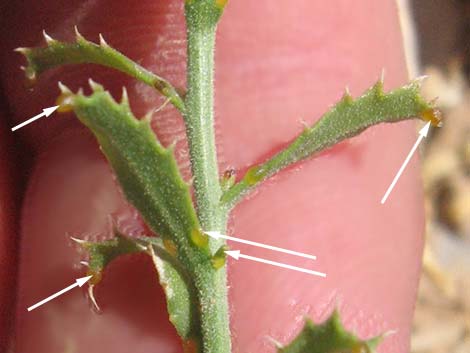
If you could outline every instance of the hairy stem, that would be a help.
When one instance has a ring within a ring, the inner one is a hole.
[[[186,2],[185,11],[187,26],[187,93],[185,101],[186,109],[184,113],[189,147],[197,211],[201,227],[205,230],[214,230],[225,231],[226,213],[222,211],[219,202],[221,195],[215,143],[213,103],[214,69],[214,50],[216,29],[217,23],[224,6],[213,0],[191,0]],[[203,339],[202,352],[207,353],[229,353],[231,349],[227,295],[227,284],[225,267],[217,270],[211,268],[201,268],[194,272],[196,289],[198,294],[201,314],[201,327]],[[213,251],[222,244],[211,240],[211,247]]]
[[[198,215],[202,226],[206,230],[221,230],[224,226],[219,207],[219,200],[221,193],[219,181],[214,131],[213,96],[214,60],[214,50],[216,26],[201,20],[201,15],[195,6],[188,5],[186,10],[187,22],[187,43],[188,66],[187,83],[188,87],[186,101],[187,108],[185,114],[186,124],[194,184]]]

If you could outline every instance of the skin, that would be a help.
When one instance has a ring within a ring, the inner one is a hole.
[[[22,129],[13,136],[31,157],[33,163],[13,163],[4,152],[9,127],[54,104],[59,79],[75,90],[92,77],[119,97],[122,85],[128,88],[131,104],[138,117],[163,101],[146,87],[110,70],[86,66],[64,68],[43,75],[33,91],[24,90],[19,55],[10,52],[14,47],[41,45],[40,31],[44,28],[55,38],[71,40],[75,23],[85,37],[95,40],[100,31],[111,45],[178,85],[184,86],[184,21],[180,2],[146,0],[138,2],[123,1],[55,2],[8,5],[8,23],[13,32],[4,34],[1,78],[10,110],[1,120],[1,146],[0,261],[8,265],[8,273],[2,266],[0,340],[7,342],[7,321],[15,316],[16,352],[130,352],[181,352],[179,339],[167,318],[164,299],[149,258],[142,256],[131,256],[111,264],[96,292],[103,313],[97,315],[88,308],[84,289],[77,289],[28,314],[26,308],[84,275],[85,269],[78,264],[81,258],[68,236],[92,239],[110,237],[109,216],[133,233],[142,228],[125,202],[92,136],[70,115],[55,115]],[[270,337],[287,344],[301,327],[304,315],[323,321],[336,305],[348,327],[364,338],[395,329],[378,350],[382,353],[407,353],[422,248],[423,210],[417,158],[413,159],[385,206],[379,201],[416,137],[414,122],[403,123],[378,126],[265,183],[257,193],[234,210],[229,226],[231,235],[314,254],[319,258],[316,262],[235,244],[231,247],[249,254],[327,272],[326,280],[245,260],[229,261],[230,302],[234,352],[274,352]],[[301,131],[302,122],[312,123],[340,96],[346,83],[355,96],[373,83],[385,67],[387,89],[406,83],[407,79],[395,2],[358,1],[353,7],[346,1],[291,1],[239,0],[230,2],[218,30],[216,89],[217,135],[222,171],[232,166],[241,175],[246,168],[274,152]],[[158,137],[167,144],[184,135],[180,119],[173,109],[165,109],[153,118]],[[11,172],[26,165],[27,183],[13,187]],[[4,200],[13,200],[14,193],[24,195],[20,211],[16,215]],[[187,176],[183,142],[179,141],[177,151]],[[19,237],[18,252],[5,251],[5,244],[11,247]],[[11,279],[18,269],[16,290]],[[19,263],[12,258],[20,253]]]

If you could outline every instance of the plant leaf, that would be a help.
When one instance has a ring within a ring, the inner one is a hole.
[[[375,352],[376,347],[381,342],[381,337],[363,341],[354,335],[346,331],[343,327],[337,311],[335,311],[327,321],[320,325],[315,325],[311,320],[307,320],[302,330],[294,340],[286,346],[277,348],[278,353],[370,353]]]
[[[136,243],[131,238],[125,237],[118,233],[116,235],[113,239],[101,242],[91,242],[74,239],[87,251],[89,257],[88,266],[88,275],[92,275],[93,277],[90,281],[91,284],[97,284],[101,279],[102,273],[108,264],[116,258],[124,255],[141,252],[144,249]]]
[[[241,180],[226,191],[221,198],[221,205],[230,209],[246,194],[261,182],[290,165],[310,157],[316,153],[358,134],[369,127],[384,122],[396,122],[417,117],[429,120],[435,125],[440,124],[439,112],[421,97],[419,92],[421,79],[417,79],[406,86],[387,93],[383,93],[383,86],[381,80],[354,101],[347,91],[341,100],[326,113],[312,126],[306,129],[287,147],[262,164],[250,168]]]
[[[180,266],[175,265],[171,260],[171,256],[169,257],[164,255],[163,242],[157,238],[142,238],[142,241],[151,243],[150,254],[155,267],[158,273],[160,283],[166,295],[169,318],[184,341],[185,345],[195,344],[198,347],[202,347],[202,335],[200,331],[200,320],[198,310],[198,301],[195,287],[190,275]]]
[[[97,64],[113,68],[129,75],[157,90],[169,100],[180,111],[184,111],[184,104],[183,100],[176,90],[169,82],[144,68],[107,44],[100,34],[100,45],[86,40],[76,29],[76,41],[72,43],[66,43],[53,39],[43,31],[47,45],[46,47],[24,48],[15,49],[26,57],[28,65],[25,69],[25,74],[28,80],[34,82],[41,73],[49,69],[64,65],[73,64],[88,63]]]
[[[66,86],[60,85],[62,92],[60,109],[73,109],[81,122],[91,130],[97,139],[103,152],[110,163],[129,202],[133,204],[153,231],[162,237],[174,243],[176,250],[175,255],[187,268],[191,268],[194,263],[203,261],[210,262],[209,246],[203,240],[208,237],[201,235],[199,224],[192,202],[189,187],[182,179],[171,148],[165,148],[158,142],[148,119],[137,120],[132,114],[124,90],[122,102],[118,104],[102,86],[90,81],[93,92],[89,97],[81,93],[73,94]]]
[[[197,298],[193,282],[189,275],[175,258],[165,250],[161,239],[154,237],[141,237],[137,238],[129,237],[123,235],[115,230],[115,238],[101,242],[92,242],[76,240],[88,254],[89,259],[88,261],[89,265],[88,274],[94,276],[91,280],[92,286],[96,285],[101,280],[103,272],[108,264],[120,256],[136,253],[143,252],[150,255],[157,271],[160,283],[164,290],[167,301],[167,307],[170,320],[175,327],[178,333],[185,342],[201,342],[201,338],[198,312],[197,311]],[[91,288],[90,294],[94,302],[93,288]]]

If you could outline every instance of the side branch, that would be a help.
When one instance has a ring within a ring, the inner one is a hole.
[[[440,113],[421,97],[419,93],[421,79],[416,79],[406,86],[387,93],[383,93],[383,84],[380,80],[371,88],[366,91],[363,95],[355,100],[346,92],[341,100],[319,120],[312,126],[306,129],[287,147],[262,164],[251,167],[240,181],[225,191],[221,198],[221,206],[226,209],[230,209],[260,183],[290,165],[310,157],[316,153],[332,146],[346,139],[357,135],[369,127],[377,124],[386,122],[390,123],[418,117],[424,120],[429,120],[435,125],[440,125]]]
[[[177,91],[169,82],[144,68],[124,55],[107,44],[100,34],[100,45],[87,40],[76,30],[76,41],[72,43],[67,43],[56,40],[52,38],[44,32],[44,37],[47,43],[47,47],[23,48],[17,48],[16,51],[20,52],[26,57],[28,64],[25,69],[25,74],[28,80],[35,82],[38,76],[45,71],[62,65],[88,63],[97,64],[112,68],[127,74],[155,89],[168,99],[179,111],[184,112],[184,101]]]

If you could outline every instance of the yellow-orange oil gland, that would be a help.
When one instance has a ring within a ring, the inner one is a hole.
[[[97,272],[89,270],[87,273],[87,276],[91,276],[90,275],[93,277],[89,280],[89,284],[91,285],[95,285],[99,283],[101,281],[102,277],[102,272]]]
[[[244,181],[250,186],[251,186],[257,183],[263,179],[266,175],[265,171],[260,167],[259,166],[256,166],[249,168],[244,177]]]
[[[203,248],[208,246],[208,236],[198,229],[193,229],[191,232],[190,238],[193,244],[200,248]]]
[[[198,351],[198,346],[197,342],[193,339],[188,339],[183,341],[183,349],[184,353],[197,353]]]
[[[57,110],[58,112],[63,113],[71,112],[73,109],[73,101],[72,103],[73,97],[73,93],[63,92],[56,100],[56,105],[60,106]]]
[[[164,239],[163,242],[164,247],[167,251],[170,254],[174,257],[176,257],[177,253],[177,247],[175,243],[172,240],[168,239]]]
[[[215,255],[215,256],[211,258],[211,263],[214,269],[218,270],[224,266],[226,262],[226,257],[224,256],[225,254],[223,255]]]
[[[215,0],[216,6],[221,9],[223,9],[227,3],[229,1],[227,0]]]
[[[442,113],[436,108],[431,108],[424,111],[420,114],[421,117],[424,121],[431,122],[431,126],[438,127],[442,126]]]

